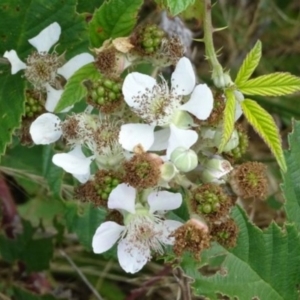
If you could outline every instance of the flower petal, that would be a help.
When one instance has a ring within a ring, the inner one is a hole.
[[[168,144],[168,140],[170,136],[170,130],[169,128],[165,128],[154,132],[154,142],[150,148],[149,151],[161,151],[166,149]]]
[[[143,102],[143,98],[142,95],[152,93],[153,88],[156,84],[156,80],[153,77],[136,72],[134,72],[127,75],[124,81],[122,89],[125,101],[131,107],[138,108],[136,107],[141,107]]]
[[[189,59],[185,57],[182,57],[178,62],[174,71],[171,78],[172,91],[173,91],[178,95],[186,95],[190,94],[193,90],[195,86],[196,82],[195,74],[191,63]]]
[[[213,105],[214,101],[213,95],[209,87],[205,84],[200,84],[195,87],[195,88],[193,92],[189,101],[181,106],[180,109],[183,110],[187,111],[195,116],[200,120],[206,120],[210,115],[213,109]]]
[[[154,213],[155,211],[170,210],[176,209],[181,206],[182,202],[182,195],[179,193],[173,193],[166,191],[155,191],[151,193],[150,193],[148,197],[148,203],[150,207],[149,211],[151,212],[149,213]]]
[[[90,171],[89,169],[88,173],[84,174],[74,174],[74,173],[72,174],[74,178],[76,178],[79,182],[84,184],[85,183],[90,179],[91,173],[90,175]]]
[[[60,25],[56,22],[54,22],[44,29],[36,36],[33,38],[28,40],[29,43],[36,48],[38,52],[48,52],[53,45],[58,41],[61,33],[61,29]]]
[[[108,203],[107,202],[108,208],[113,209],[124,210],[133,214],[135,213],[135,205],[136,193],[136,189],[124,183],[122,183],[117,186],[117,187],[113,189],[109,196]]]
[[[69,60],[69,61],[62,66],[63,67],[58,68],[57,73],[61,75],[66,79],[68,80],[75,72],[85,65],[94,61],[94,58],[91,54],[87,53],[83,53],[78,55],[77,55]]]
[[[60,125],[61,121],[56,115],[49,113],[45,113],[41,115],[34,121],[33,122],[30,127],[30,132],[32,139],[35,144],[40,144],[44,145],[52,143],[56,141],[60,138],[62,133]]]
[[[125,227],[111,221],[107,221],[107,222],[102,223],[97,229],[93,237],[92,243],[93,251],[98,254],[102,253],[108,250],[116,243]]]
[[[26,68],[27,67],[25,63],[21,61],[17,54],[15,50],[9,50],[11,51],[6,51],[3,56],[4,57],[8,59],[11,65],[11,72],[12,74],[16,74],[19,71]]]
[[[67,153],[63,153],[55,154],[52,159],[52,162],[56,165],[62,168],[67,172],[72,174],[83,175],[88,174],[90,171],[90,166],[91,162],[94,158],[94,156],[86,157],[85,156],[82,152],[80,144],[71,151]]]
[[[52,112],[54,111],[56,106],[60,99],[63,92],[63,90],[57,90],[55,89],[47,83],[46,85],[47,95],[47,99],[45,105],[46,110],[50,112]]]
[[[190,130],[180,129],[175,126],[171,124],[170,126],[171,132],[168,145],[167,152],[167,158],[169,159],[171,155],[172,152],[178,147],[183,147],[188,149],[196,142],[198,138],[198,135],[194,130]]]
[[[175,240],[175,238],[170,236],[172,232],[173,232],[178,228],[183,225],[181,222],[174,220],[166,220],[164,221],[163,222],[163,234],[161,238],[161,241],[165,244],[169,245],[173,245]]]
[[[124,239],[123,238],[118,245],[118,259],[121,266],[125,271],[125,272],[134,274],[135,273],[141,270],[142,268],[147,262],[150,258],[151,254],[150,253],[150,249],[141,244],[135,244],[128,242]]]
[[[152,145],[154,141],[154,128],[156,127],[146,124],[125,124],[121,126],[121,129],[119,135],[119,142],[125,150],[132,151],[133,151],[136,146],[141,145],[145,151],[149,150],[149,149]]]

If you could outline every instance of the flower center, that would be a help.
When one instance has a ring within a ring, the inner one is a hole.
[[[44,88],[45,84],[48,83],[53,86],[55,86],[55,81],[57,73],[57,69],[62,66],[56,53],[50,54],[46,52],[35,52],[27,58],[27,67],[25,70],[25,75],[26,79],[34,85],[36,89],[40,90]]]

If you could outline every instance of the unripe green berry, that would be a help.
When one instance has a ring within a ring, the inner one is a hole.
[[[104,96],[105,92],[105,91],[104,87],[101,86],[97,88],[97,92],[98,96],[101,96],[99,97]]]

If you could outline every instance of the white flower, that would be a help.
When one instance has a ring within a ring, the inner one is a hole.
[[[177,114],[181,111],[187,111],[195,116],[200,120],[204,120],[208,118],[213,108],[213,96],[211,91],[206,84],[200,84],[195,87],[196,79],[191,63],[187,58],[184,57],[179,60],[171,77],[171,88],[170,90],[166,82],[162,77],[162,83],[157,83],[155,79],[150,76],[135,72],[131,73],[126,76],[122,89],[126,103],[143,119],[149,124],[153,126],[165,126],[175,122],[177,126],[178,118]],[[187,123],[193,119],[181,113],[180,119],[185,118]],[[191,94],[189,101],[182,105],[183,97]],[[186,129],[190,124],[185,124]]]
[[[90,165],[92,161],[94,158],[94,156],[86,157],[83,153],[80,145],[76,145],[74,149],[67,153],[59,153],[54,155],[52,159],[52,162],[56,165],[62,168],[67,172],[72,174],[76,179],[82,183],[84,183],[88,181],[90,177]]]
[[[52,86],[55,86],[55,82],[57,74],[62,75],[67,80],[79,69],[86,64],[94,61],[93,56],[87,53],[80,54],[74,57],[62,66],[60,60],[56,53],[48,54],[50,49],[59,39],[61,32],[61,27],[56,21],[44,29],[35,37],[27,41],[36,48],[37,52],[35,52],[27,58],[27,63],[24,63],[18,56],[15,50],[6,51],[3,56],[8,59],[11,65],[11,71],[13,75],[23,69],[25,70],[25,77],[38,89],[46,89],[47,93],[47,100],[45,106],[48,111],[53,111],[62,93],[62,90],[55,91]]]
[[[137,273],[151,258],[151,251],[161,254],[164,252],[164,245],[172,245],[175,239],[169,236],[172,232],[182,225],[180,222],[172,220],[163,220],[158,212],[175,209],[181,206],[182,200],[182,196],[178,193],[171,193],[167,191],[153,191],[148,196],[147,205],[143,206],[135,203],[137,193],[134,188],[123,183],[118,185],[110,194],[108,202],[108,208],[113,209],[117,209],[124,215],[124,226],[111,221],[102,223],[97,229],[92,241],[93,251],[96,253],[102,253],[108,250],[118,241],[118,259],[121,266],[127,273]]]

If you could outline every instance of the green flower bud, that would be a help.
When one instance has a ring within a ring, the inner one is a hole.
[[[197,155],[193,150],[184,148],[185,147],[178,147],[172,152],[170,160],[173,162],[177,169],[183,172],[188,172],[196,168],[198,164],[198,159]]]

